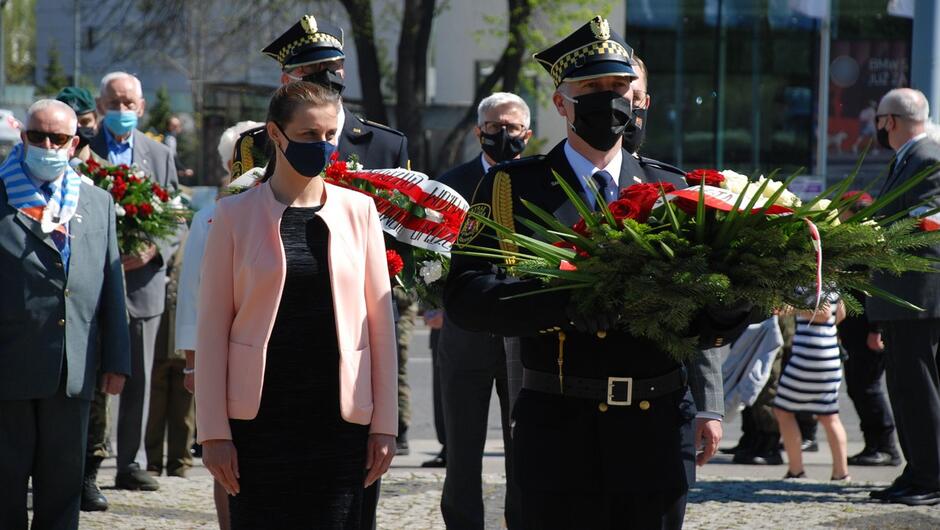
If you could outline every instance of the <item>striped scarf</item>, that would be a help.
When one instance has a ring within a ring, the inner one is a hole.
[[[43,232],[48,233],[55,231],[68,234],[66,225],[74,215],[78,204],[81,178],[71,167],[67,167],[63,178],[49,184],[51,193],[48,201],[23,170],[23,160],[24,150],[22,144],[17,144],[0,167],[0,177],[6,190],[9,205],[40,223]]]

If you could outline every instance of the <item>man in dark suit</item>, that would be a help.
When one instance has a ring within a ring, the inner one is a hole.
[[[473,332],[462,329],[449,318],[445,312],[438,347],[444,422],[448,451],[441,506],[444,521],[449,529],[484,529],[484,509],[482,495],[482,458],[486,436],[489,405],[494,383],[500,403],[507,483],[505,510],[505,519],[509,528],[519,528],[521,514],[512,473],[512,462],[509,393],[507,379],[507,362],[502,337],[486,332]],[[481,144],[482,152],[469,161],[443,174],[438,180],[466,198],[472,197],[483,176],[493,165],[519,158],[531,136],[529,107],[518,95],[500,92],[483,99],[478,108],[478,123],[474,131]]]
[[[563,291],[506,299],[514,295],[541,289],[541,281],[512,279],[495,263],[455,253],[445,293],[445,307],[452,320],[465,329],[517,337],[524,367],[523,388],[513,409],[513,467],[522,502],[522,526],[538,528],[674,528],[681,527],[689,481],[685,465],[694,453],[691,443],[695,408],[689,395],[687,369],[652,342],[610,327],[611,316],[582,314]],[[570,225],[580,218],[551,173],[556,171],[594,207],[587,183],[592,180],[609,203],[621,188],[650,178],[638,160],[622,149],[622,135],[632,115],[632,50],[604,19],[596,17],[563,40],[534,57],[550,72],[557,87],[552,101],[567,123],[567,138],[544,157],[532,157],[500,165],[483,177],[469,209],[524,232],[525,227],[514,222],[515,215],[532,217],[520,201],[525,198]],[[701,313],[694,326],[703,349],[721,345],[740,334],[749,321],[747,311],[718,310]],[[493,247],[500,243],[479,223],[467,222],[458,243]],[[654,177],[685,188],[682,176],[663,170]],[[559,387],[559,361],[564,363],[564,394]],[[718,441],[709,439],[708,454],[712,454]],[[603,339],[595,333],[606,329]]]
[[[67,165],[79,142],[76,132],[77,117],[69,106],[56,100],[42,100],[32,105],[21,143],[0,167],[0,418],[0,528],[15,530],[27,528],[27,484],[32,476],[34,529],[78,529],[86,433],[90,406],[99,376],[102,391],[118,394],[131,371],[123,278],[117,245],[114,204],[108,192],[87,183]]]
[[[146,414],[149,409],[150,379],[154,357],[156,339],[162,314],[165,308],[166,284],[166,267],[178,246],[178,237],[149,244],[141,253],[121,256],[126,282],[131,344],[132,375],[121,394],[117,430],[117,471],[115,486],[121,489],[153,491],[160,486],[145,470],[144,431],[147,423]],[[122,72],[112,72],[102,78],[97,104],[99,114],[103,117],[98,133],[89,144],[93,153],[108,163],[133,165],[139,168],[154,182],[170,192],[178,188],[176,165],[168,147],[149,138],[137,129],[137,121],[144,113],[145,103],[140,82],[135,76]]]
[[[344,33],[341,28],[325,20],[306,15],[262,51],[281,65],[282,71],[280,82],[284,84],[300,80],[313,82],[342,93],[344,86]],[[358,117],[344,105],[339,117],[339,128],[342,132],[335,137],[338,155],[344,160],[354,155],[363,167],[371,169],[410,167],[406,137],[399,131]],[[236,142],[232,166],[232,181],[252,168],[269,164],[269,151],[267,133],[264,126],[244,132]],[[409,402],[401,383],[406,377],[405,368],[406,353],[401,344],[407,344],[407,337],[402,337],[402,330],[411,328],[418,307],[411,300],[404,304],[402,296],[396,296],[396,331],[399,336],[399,404]],[[363,527],[375,527],[375,517],[381,481],[377,480],[363,495]],[[404,436],[408,426],[406,422],[399,426],[399,450],[408,450]],[[408,410],[400,410],[400,419],[408,417]]]
[[[932,505],[940,503],[940,374],[940,275],[925,273],[906,273],[900,276],[875,275],[875,285],[924,309],[918,313],[873,297],[867,299],[866,310],[869,321],[881,325],[881,333],[874,331],[869,334],[869,347],[876,351],[885,350],[887,386],[902,451],[907,463],[902,473],[889,488],[873,492],[871,496],[876,499],[910,505]],[[877,113],[877,138],[880,144],[897,152],[881,194],[889,192],[920,172],[940,163],[940,143],[927,136],[926,124],[930,107],[922,92],[902,87],[890,91],[880,101]],[[936,208],[940,203],[940,172],[935,172],[880,212],[889,217],[929,200],[926,210]],[[940,259],[940,244],[922,249],[920,255],[935,260]]]

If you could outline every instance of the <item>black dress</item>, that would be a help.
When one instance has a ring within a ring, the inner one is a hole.
[[[286,280],[267,352],[262,394],[258,416],[252,420],[230,420],[232,435],[238,458],[240,493],[230,499],[232,529],[304,528],[331,529],[359,529],[368,427],[349,423],[341,418],[339,400],[339,355],[328,262],[328,227],[316,213],[320,209],[288,207],[282,216],[280,231],[287,262]]]

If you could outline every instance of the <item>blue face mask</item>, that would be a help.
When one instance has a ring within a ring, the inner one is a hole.
[[[297,142],[290,139],[278,124],[278,128],[287,140],[288,144],[287,149],[282,151],[285,157],[292,167],[300,174],[306,177],[311,178],[319,176],[326,166],[330,158],[336,149],[336,146],[326,141],[311,142],[307,143]]]
[[[59,149],[47,149],[39,147],[33,145],[29,145],[26,150],[23,161],[23,163],[31,176],[45,182],[52,182],[62,174],[68,166],[69,160],[67,147]]]
[[[138,121],[138,117],[136,111],[128,111],[108,110],[103,120],[106,127],[114,134],[119,136],[123,136],[129,133],[137,127]]]

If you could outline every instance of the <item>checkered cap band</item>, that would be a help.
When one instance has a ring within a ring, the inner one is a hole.
[[[556,85],[560,85],[569,69],[574,66],[581,60],[596,56],[607,55],[619,55],[632,60],[632,53],[623,46],[617,42],[612,40],[597,41],[568,53],[561,57],[551,68],[550,73]]]
[[[283,65],[289,57],[291,57],[298,48],[311,44],[320,44],[329,47],[333,47],[342,50],[342,44],[338,39],[331,35],[324,33],[314,33],[303,37],[282,48],[277,55],[277,60]]]

